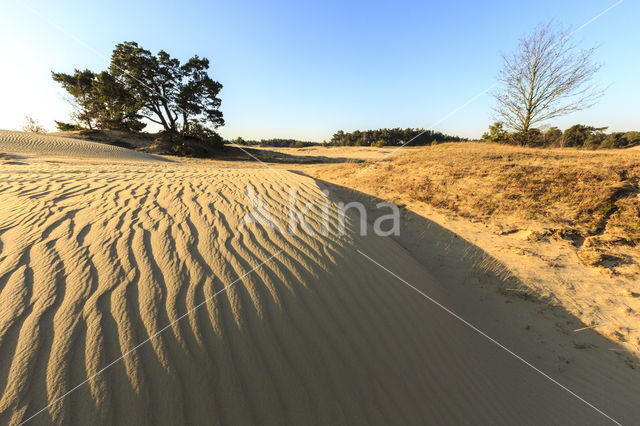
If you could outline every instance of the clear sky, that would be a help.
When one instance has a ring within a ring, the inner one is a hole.
[[[224,85],[221,96],[226,125],[218,130],[224,137],[254,139],[281,137],[320,141],[331,137],[334,131],[389,127],[425,127],[467,137],[479,137],[491,120],[492,97],[483,94],[455,113],[451,113],[495,82],[502,52],[509,52],[516,46],[518,38],[549,19],[577,28],[613,4],[616,0],[458,1],[364,1],[332,0],[320,2],[271,0],[267,1],[90,1],[2,0],[0,18],[0,128],[16,129],[28,114],[54,131],[53,119],[68,121],[69,108],[61,88],[51,80],[50,71],[72,72],[74,68],[105,70],[115,43],[133,40],[155,53],[162,48],[183,61],[195,53],[212,61],[211,76]],[[611,130],[640,130],[640,1],[626,0],[578,32],[574,38],[583,47],[598,45],[597,60],[604,64],[598,78],[608,89],[600,103],[592,108],[549,123],[564,128],[575,123],[609,126]]]

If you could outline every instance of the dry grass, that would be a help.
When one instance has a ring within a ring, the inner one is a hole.
[[[605,247],[617,246],[636,247],[640,241],[640,199],[638,193],[638,184],[640,177],[640,153],[633,150],[599,151],[580,151],[573,149],[535,149],[480,143],[450,143],[425,148],[394,156],[374,164],[368,171],[360,172],[373,163],[361,165],[347,164],[317,170],[316,177],[353,187],[400,203],[421,202],[475,221],[499,223],[505,229],[521,227],[523,222],[537,222],[553,228],[553,232],[562,237],[575,239],[577,247],[587,246],[593,252]]]

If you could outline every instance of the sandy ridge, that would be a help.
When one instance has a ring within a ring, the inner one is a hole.
[[[164,160],[160,157],[116,146],[99,143],[44,134],[32,134],[23,132],[0,130],[0,153],[13,153],[37,155],[43,156],[49,155],[86,158],[87,157],[117,160]]]

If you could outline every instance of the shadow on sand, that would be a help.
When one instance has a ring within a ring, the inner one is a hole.
[[[616,413],[640,413],[637,409],[631,406],[627,398],[615,397],[623,393],[640,391],[639,358],[619,344],[586,327],[581,320],[561,306],[540,298],[529,290],[502,262],[463,238],[429,219],[400,206],[400,235],[391,237],[415,258],[440,285],[448,296],[449,308],[490,336],[562,383],[598,407]],[[367,220],[371,224],[380,216],[389,214],[389,208],[376,208],[377,204],[388,201],[348,188],[314,178],[322,190],[328,190],[330,200],[334,202],[361,202],[367,210]],[[294,173],[306,175],[300,171],[289,170]],[[401,276],[403,271],[394,271]]]

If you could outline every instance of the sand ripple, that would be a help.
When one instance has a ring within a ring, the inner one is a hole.
[[[252,208],[246,196],[248,185],[259,195],[277,223],[287,226],[290,188],[296,188],[299,204],[316,203],[306,214],[311,227],[321,232],[324,196],[313,180],[282,171],[285,177],[255,169],[215,169],[206,165],[179,164],[160,167],[153,163],[82,165],[0,165],[0,424],[18,424],[58,398],[275,253],[282,253],[146,344],[34,418],[30,424],[302,424],[551,423],[565,419],[584,424],[598,414],[544,380],[381,271],[356,252],[356,248],[386,262],[425,291],[439,298],[438,286],[406,252],[387,238],[358,236],[356,224],[348,223],[346,236],[340,236],[333,221],[327,235],[291,234],[258,224],[239,225]],[[119,148],[105,146],[100,152],[123,156]],[[61,141],[59,146],[82,143]],[[29,146],[41,146],[35,137]]]
[[[116,146],[76,139],[43,134],[37,134],[13,131],[0,130],[0,153],[16,153],[42,155],[49,155],[79,157],[91,157],[116,160],[162,160],[162,158]]]

